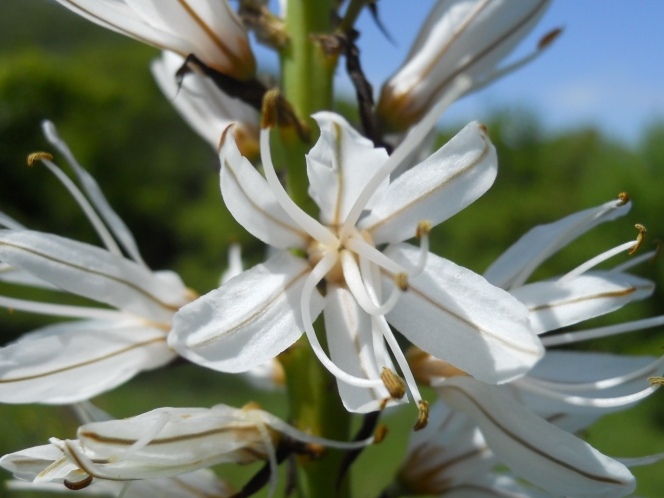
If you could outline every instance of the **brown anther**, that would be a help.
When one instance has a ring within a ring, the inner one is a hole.
[[[394,399],[399,399],[403,398],[406,392],[406,386],[404,381],[393,371],[386,367],[383,367],[381,374],[381,378],[390,395]]]
[[[65,479],[63,483],[66,488],[70,490],[77,491],[86,488],[92,484],[93,478],[91,475],[89,475],[82,480],[73,482]]]
[[[537,47],[539,51],[545,48],[549,45],[562,33],[563,29],[561,28],[555,28],[544,35],[539,41]]]
[[[49,160],[53,160],[53,155],[47,152],[36,152],[29,154],[27,158],[27,166],[32,167],[36,161],[45,160],[43,159]]]
[[[628,253],[631,257],[640,247],[645,239],[647,232],[646,228],[640,224],[636,224],[635,227],[639,232],[637,236],[636,243]]]
[[[484,132],[487,136],[489,133],[488,127],[484,124],[480,123],[478,126],[480,130]]]
[[[418,431],[425,428],[428,424],[429,412],[429,403],[424,400],[420,400],[418,404],[419,413],[418,414],[418,418],[414,426],[414,430]]]
[[[389,432],[388,427],[384,424],[380,424],[376,429],[374,433],[374,444],[378,444],[382,442],[385,438],[388,432]]]
[[[264,96],[262,106],[261,128],[271,128],[277,125],[278,121],[278,110],[280,99],[280,91],[276,87],[267,91]]]
[[[648,378],[648,382],[653,386],[660,386],[664,385],[664,377],[657,376],[655,377],[650,377]]]
[[[394,281],[397,286],[400,290],[405,292],[408,288],[408,276],[406,273],[402,272],[394,275]]]
[[[621,206],[626,204],[630,201],[630,197],[627,193],[623,191],[618,194],[618,198],[620,202],[619,205]]]
[[[432,227],[430,222],[427,220],[423,220],[418,223],[416,231],[416,236],[419,240],[423,236],[428,235],[431,231]]]

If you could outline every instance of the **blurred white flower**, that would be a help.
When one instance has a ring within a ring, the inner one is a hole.
[[[153,76],[164,94],[190,126],[206,141],[217,150],[222,132],[232,123],[236,124],[235,132],[238,145],[243,155],[254,158],[258,153],[258,139],[259,131],[257,110],[245,103],[226,94],[207,77],[198,73],[195,66],[178,86],[175,75],[185,62],[182,57],[172,52],[164,51],[159,59],[154,60],[151,65]]]
[[[252,78],[255,72],[255,61],[245,28],[237,15],[226,0],[55,0],[62,5],[92,22],[161,49],[174,52],[185,58],[191,53],[208,66],[226,75],[242,80]]]
[[[312,436],[295,429],[271,414],[252,406],[239,409],[224,405],[218,405],[211,408],[159,408],[131,418],[87,423],[79,427],[76,440],[51,439],[51,444],[36,447],[6,455],[0,459],[0,466],[12,472],[15,478],[40,484],[52,482],[61,483],[71,489],[82,489],[100,480],[105,487],[113,487],[111,481],[127,486],[126,481],[146,480],[137,491],[146,488],[155,492],[171,483],[176,489],[190,481],[199,488],[214,486],[223,493],[228,491],[224,484],[210,478],[210,474],[200,470],[221,463],[245,464],[261,460],[268,461],[271,467],[271,489],[273,493],[276,477],[277,458],[276,447],[283,438],[301,443],[320,445],[340,449],[359,449],[373,442],[373,438],[355,442],[340,442]],[[193,493],[194,487],[187,492]]]
[[[431,105],[442,98],[452,88],[454,80],[461,74],[472,79],[471,91],[489,83],[503,74],[513,70],[534,58],[553,38],[553,33],[544,38],[534,54],[504,68],[497,68],[499,64],[528,33],[533,28],[548,6],[550,0],[439,0],[429,14],[403,65],[383,86],[377,108],[378,123],[385,132],[399,132],[405,130],[419,120],[427,112]]]
[[[13,309],[62,317],[82,318],[81,321],[63,322],[41,328],[0,349],[0,401],[10,403],[70,403],[87,399],[117,386],[142,371],[161,367],[176,357],[176,353],[168,347],[166,339],[174,312],[195,297],[174,272],[152,272],[142,260],[131,232],[112,209],[93,178],[78,164],[64,142],[59,139],[52,124],[46,121],[43,127],[48,140],[65,156],[88,197],[43,153],[38,158],[67,188],[82,208],[106,247],[101,248],[50,234],[27,230],[4,216],[3,223],[10,228],[0,230],[0,281],[46,288],[55,291],[65,291],[99,302],[102,306],[74,306],[33,301],[0,296],[0,306]]]
[[[313,115],[321,129],[321,137],[307,157],[310,194],[320,208],[320,222],[303,212],[288,196],[278,181],[270,156],[268,128],[261,131],[261,150],[266,179],[240,154],[229,130],[221,146],[221,190],[228,209],[249,232],[278,250],[268,261],[242,273],[177,313],[169,342],[185,358],[213,369],[231,372],[246,371],[278,355],[297,340],[305,330],[311,346],[325,367],[337,377],[341,398],[349,411],[374,411],[403,396],[403,385],[393,372],[388,350],[393,354],[422,413],[426,411],[403,354],[387,321],[415,344],[489,382],[503,383],[524,374],[542,355],[542,346],[527,324],[527,311],[518,301],[475,274],[429,252],[427,231],[473,202],[491,186],[496,173],[495,151],[481,126],[473,122],[428,159],[389,182],[389,176],[422,137],[408,139],[390,157],[358,134],[342,117],[326,112]],[[321,347],[312,323],[323,308],[330,358]],[[422,242],[419,248],[403,242],[417,235]],[[296,248],[304,257],[297,257],[291,250]],[[324,296],[318,289],[324,283]]]

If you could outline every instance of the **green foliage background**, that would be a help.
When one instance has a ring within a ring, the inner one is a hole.
[[[146,259],[152,267],[178,271],[188,284],[202,294],[215,287],[225,266],[228,243],[238,241],[248,262],[260,259],[264,250],[235,222],[223,206],[219,193],[216,154],[183,123],[153,82],[147,66],[157,51],[91,25],[47,0],[1,0],[0,9],[0,208],[30,227],[97,244],[96,237],[77,206],[44,167],[25,168],[27,153],[50,149],[41,135],[40,123],[45,117],[53,121],[79,160],[96,178],[116,210],[133,230]],[[664,122],[649,126],[637,147],[629,148],[606,139],[595,129],[579,129],[556,135],[545,134],[537,117],[523,109],[499,109],[488,125],[499,154],[500,172],[496,184],[484,197],[434,231],[434,251],[479,272],[529,228],[612,199],[621,191],[629,192],[635,204],[629,216],[598,228],[545,264],[540,276],[561,274],[600,252],[635,237],[634,222],[648,226],[651,240],[663,236],[664,188]],[[120,418],[161,406],[209,406],[221,402],[238,406],[253,399],[286,418],[284,395],[249,391],[238,379],[186,365],[141,375],[134,381],[94,401]],[[661,396],[655,394],[634,410],[606,417],[586,434],[591,443],[612,456],[636,456],[664,451],[664,413]],[[49,436],[74,437],[75,425],[67,408],[43,406],[1,406],[0,411],[0,454],[44,443]],[[664,338],[660,329],[583,344],[583,349],[661,355]],[[602,324],[662,314],[663,263],[642,266],[638,272],[660,283],[654,298],[593,322]],[[387,417],[395,427],[380,453],[395,469],[403,452],[412,413]],[[45,320],[28,315],[0,310],[0,343],[6,343]],[[374,497],[389,473],[372,469],[370,454],[360,459],[358,474],[371,473],[371,479],[357,479],[358,496]],[[661,465],[634,470],[640,480],[638,494],[648,497],[660,496],[664,483]],[[233,467],[224,473],[240,485],[253,470],[238,472]],[[450,122],[440,139],[441,143],[462,125]],[[10,496],[39,496],[18,492]]]

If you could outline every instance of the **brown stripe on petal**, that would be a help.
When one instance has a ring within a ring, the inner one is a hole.
[[[0,379],[0,384],[5,384],[17,382],[22,382],[41,378],[90,365],[99,362],[118,356],[127,352],[161,342],[165,343],[167,337],[158,337],[153,339],[139,343],[134,344],[108,354],[85,361],[57,369],[41,373],[19,377]]]
[[[69,262],[57,258],[28,247],[22,246],[18,244],[6,242],[0,242],[0,246],[5,246],[29,253],[46,260],[86,273],[99,276],[118,283],[127,287],[141,294],[154,303],[163,308],[174,313],[178,311],[181,306],[166,303],[144,289],[137,285],[124,279]]]
[[[564,301],[558,301],[550,303],[546,303],[528,308],[529,312],[533,312],[548,309],[552,309],[558,307],[591,300],[596,299],[611,298],[615,298],[627,296],[641,289],[646,289],[646,287],[639,288],[637,287],[633,287],[623,290],[600,293],[589,296],[581,297]]]
[[[611,484],[622,485],[627,483],[612,477],[593,474],[582,470],[570,464],[551,455],[531,444],[504,426],[470,394],[457,386],[445,385],[444,389],[458,392],[469,400],[490,422],[507,436],[517,443],[554,464],[569,470],[576,474],[594,481]]]

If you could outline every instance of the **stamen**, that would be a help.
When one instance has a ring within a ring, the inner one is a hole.
[[[414,430],[417,431],[424,429],[428,425],[429,411],[429,405],[428,401],[424,400],[420,400],[418,403],[418,418],[414,426]]]
[[[416,231],[416,236],[420,241],[420,251],[417,265],[410,273],[410,277],[415,277],[421,274],[426,266],[426,262],[430,251],[430,239],[429,235],[431,230],[431,223],[427,220],[419,221]]]
[[[632,258],[625,262],[621,264],[616,266],[609,271],[612,273],[620,273],[630,269],[642,263],[647,261],[652,262],[658,257],[659,248],[655,249],[655,250],[642,254],[637,257]]]
[[[278,474],[278,463],[274,446],[268,431],[264,423],[261,420],[256,422],[256,426],[261,437],[262,441],[266,448],[270,470],[269,484],[268,489],[268,497],[270,498],[274,496],[276,489]]]
[[[569,243],[599,224],[613,219],[625,213],[629,210],[629,196],[622,191],[618,196],[618,200],[611,201],[607,202],[595,209],[590,209],[587,215],[583,216],[552,240],[547,246],[542,248],[536,256],[532,257],[528,264],[521,270],[510,285],[510,289],[516,288],[524,284],[529,277],[542,262],[554,254]],[[621,209],[623,213],[615,212]]]
[[[381,316],[382,317],[373,317],[373,322],[381,332],[391,350],[398,365],[402,372],[409,390],[414,399],[422,409],[421,403],[422,401],[422,397],[419,391],[418,387],[405,356],[391,330],[385,318]],[[424,416],[421,412],[419,416]]]
[[[45,159],[48,160],[53,160],[53,155],[47,152],[36,152],[29,154],[27,158],[27,165],[30,167],[34,166],[35,161],[40,161]]]
[[[158,417],[153,427],[148,430],[137,439],[131,446],[121,453],[118,457],[119,460],[124,459],[128,459],[144,448],[153,441],[172,419],[171,413],[166,412],[162,412]]]
[[[626,406],[637,402],[645,398],[654,392],[658,388],[654,386],[648,387],[640,391],[627,395],[608,398],[597,398],[581,396],[574,396],[550,390],[532,383],[527,379],[517,379],[515,382],[520,388],[546,398],[562,402],[573,406],[603,408],[617,408]]]
[[[408,289],[408,274],[404,272],[405,273],[400,273],[396,274],[393,276],[393,280],[395,284],[395,286],[403,292],[407,291]]]
[[[400,265],[388,257],[383,253],[370,244],[358,237],[350,236],[344,240],[344,246],[348,249],[356,253],[360,256],[385,269],[391,273],[406,273],[406,270]]]
[[[269,145],[270,128],[262,128],[260,134],[260,145],[262,162],[265,173],[266,180],[278,203],[300,227],[312,237],[324,245],[334,249],[339,248],[339,241],[331,231],[301,209],[288,195],[278,179],[271,157],[270,144]]]
[[[397,303],[401,293],[401,288],[397,286],[393,290],[387,301],[382,305],[375,304],[369,295],[354,257],[350,251],[345,249],[340,252],[340,257],[345,281],[349,289],[363,310],[369,314],[375,316],[385,315],[391,311]]]
[[[380,376],[391,397],[395,399],[402,399],[406,392],[406,386],[403,380],[393,371],[384,366]]]
[[[653,375],[659,370],[664,362],[664,357],[661,357],[656,360],[643,367],[619,376],[599,380],[592,382],[575,383],[555,382],[537,378],[532,376],[528,377],[528,382],[538,385],[546,389],[561,392],[599,391],[616,387],[638,379]]]
[[[47,140],[63,154],[86,194],[89,200],[104,221],[105,225],[115,238],[126,251],[132,260],[143,266],[148,268],[141,255],[135,240],[130,230],[109,204],[97,182],[78,162],[66,143],[58,135],[55,126],[49,121],[43,121],[42,128]]]
[[[654,376],[656,377],[649,377],[648,380],[651,386],[655,386],[658,387],[664,385],[664,377],[658,376]]]
[[[328,252],[311,271],[303,286],[300,305],[301,305],[301,315],[306,334],[312,349],[321,363],[327,368],[330,373],[342,381],[352,386],[372,388],[383,386],[381,379],[369,379],[353,376],[342,370],[327,356],[323,349],[313,328],[310,309],[311,297],[318,284],[335,265],[337,261],[337,256],[336,252]]]
[[[646,237],[647,232],[646,228],[642,225],[640,224],[636,224],[635,227],[639,232],[637,236],[636,242],[635,246],[627,253],[631,256],[632,255],[639,249]]]
[[[546,347],[550,347],[610,336],[624,333],[656,327],[664,325],[664,315],[659,316],[620,324],[579,331],[548,335],[550,336],[541,337],[542,344]]]
[[[616,255],[628,250],[629,250],[628,254],[632,254],[635,247],[638,247],[641,243],[637,237],[637,241],[632,241],[625,243],[598,255],[584,263],[575,269],[560,277],[559,281],[564,281],[572,279],[581,275],[592,268]],[[638,236],[641,237],[641,232]]]
[[[73,482],[66,479],[63,482],[65,487],[70,490],[77,491],[86,488],[92,484],[93,478],[91,475],[89,475],[83,479],[79,481]]]
[[[2,307],[35,313],[56,316],[97,319],[117,320],[126,315],[121,312],[115,310],[100,308],[56,304],[12,298],[4,296],[0,296],[0,307]]]
[[[118,256],[122,256],[122,252],[111,234],[101,219],[88,200],[70,178],[56,165],[47,159],[44,159],[40,162],[45,165],[56,177],[61,183],[70,193],[74,199],[81,208],[105,246],[110,252]]]

